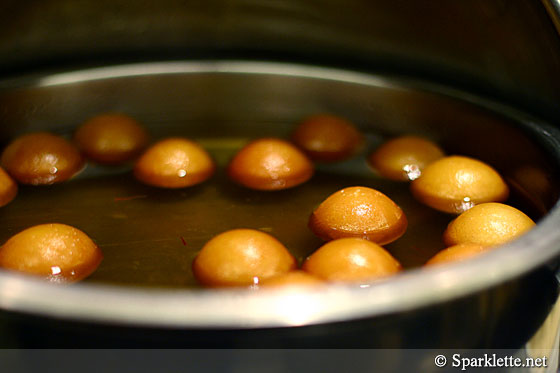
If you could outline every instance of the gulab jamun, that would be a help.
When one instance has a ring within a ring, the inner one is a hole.
[[[265,279],[259,283],[259,287],[267,288],[272,287],[313,287],[323,285],[325,281],[313,275],[304,271],[299,270],[295,270]]]
[[[476,244],[489,247],[500,245],[515,239],[532,228],[535,224],[532,219],[516,208],[500,203],[484,203],[474,207],[455,218],[448,226],[444,233],[443,237],[445,244],[449,246],[464,243]]]
[[[106,164],[118,164],[132,160],[141,153],[148,143],[149,137],[147,132],[136,120],[125,114],[113,113],[109,113],[96,116],[88,120],[77,129],[74,135],[74,141],[83,153],[89,158],[99,163]]]
[[[461,156],[448,156],[435,161],[427,166],[420,177],[412,182],[411,190],[416,199],[432,208],[445,212],[459,214],[478,204],[488,202],[501,202],[506,200],[509,194],[509,188],[497,171],[485,163],[472,158]]]
[[[457,262],[469,259],[482,253],[488,250],[488,249],[480,245],[467,243],[468,244],[460,244],[452,246],[440,251],[424,264],[428,266],[437,264],[453,262]]]
[[[18,191],[18,187],[16,183],[4,169],[0,167],[0,207],[4,206],[11,202],[16,196]]]
[[[0,249],[0,267],[42,277],[53,282],[64,283],[75,282],[83,279],[93,273],[100,263],[103,257],[100,249],[85,233],[73,227],[62,224],[42,224],[26,229],[11,237]]]
[[[302,267],[304,271],[316,276],[327,281],[336,282],[365,282],[379,278],[389,276],[401,271],[402,267],[398,261],[388,252],[383,248],[377,244],[367,240],[356,238],[345,238],[328,242],[307,258]]]
[[[427,165],[438,159],[444,157],[444,152],[440,147],[430,140],[421,137],[413,136],[404,136],[387,141],[374,151],[368,158],[369,164],[382,176],[388,179],[399,181],[411,181],[419,178],[422,172]]]
[[[198,184],[208,179],[215,172],[215,164],[213,160],[203,147],[193,141],[183,138],[167,138],[156,143],[146,150],[137,161],[134,168],[134,174],[137,179],[146,184],[153,186],[164,188],[182,188]]]
[[[251,142],[241,149],[233,158],[228,167],[228,173],[230,178],[237,183],[249,188],[259,190],[280,190],[294,187],[305,182],[311,178],[314,172],[313,165],[306,155],[293,145],[286,141],[274,138],[264,138]]]
[[[348,158],[355,154],[360,148],[364,142],[364,137],[354,124],[345,119],[332,115],[322,114],[310,117],[299,124],[293,132],[291,137],[292,141],[312,159],[317,161],[330,162],[340,161]]]
[[[350,187],[337,191],[320,204],[318,208],[312,213],[309,222],[309,227],[317,236],[325,240],[352,237],[363,238],[377,243],[381,245],[389,243],[403,235],[407,227],[407,218],[399,206],[384,194],[374,189],[359,186],[357,187]]]
[[[4,150],[1,157],[1,164],[10,175],[17,181],[23,184],[41,185],[61,182],[70,178],[79,171],[80,171],[84,163],[83,158],[78,149],[72,144],[60,136],[43,132],[39,132],[20,136],[11,142]]]
[[[263,280],[293,270],[297,262],[284,245],[271,235],[257,230],[249,229],[234,229],[217,235],[206,243],[193,262],[193,272],[196,278],[201,285],[212,287],[225,287],[258,285]]]

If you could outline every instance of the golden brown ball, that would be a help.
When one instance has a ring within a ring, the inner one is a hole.
[[[379,174],[386,178],[397,181],[411,181],[419,178],[422,172],[427,165],[438,159],[444,157],[444,152],[433,142],[422,137],[410,136],[403,136],[388,141],[383,144],[368,157],[369,164],[380,173]]]
[[[314,287],[323,285],[324,281],[315,276],[303,271],[299,270],[295,270],[275,276],[262,280],[259,284],[260,287],[266,288],[275,287],[273,288],[282,287]]]
[[[354,124],[342,118],[332,115],[323,114],[310,117],[299,124],[294,131],[291,137],[293,142],[307,154],[311,159],[319,161],[330,162],[343,160],[355,154],[364,142],[364,137]]]
[[[457,262],[469,259],[482,253],[488,250],[488,249],[480,245],[474,244],[459,244],[447,248],[439,252],[429,260],[426,264],[426,266],[444,263]]]
[[[83,232],[73,227],[62,224],[42,224],[27,229],[11,237],[0,249],[0,267],[25,273],[40,276],[53,282],[75,282],[83,279],[95,271],[102,259],[102,253],[96,244]]]
[[[345,238],[329,242],[321,247],[308,258],[303,265],[303,270],[327,281],[338,282],[365,282],[379,278],[389,276],[399,272],[402,268],[399,262],[394,258],[382,247],[370,241],[356,238]]]
[[[499,203],[484,203],[474,207],[460,215],[449,224],[443,236],[445,244],[449,246],[458,244],[467,243],[476,244],[489,247],[500,245],[510,241],[518,237],[532,228],[535,224],[529,217],[519,210],[513,207]]]
[[[160,141],[150,147],[137,161],[134,168],[134,174],[137,179],[146,184],[158,187],[167,188],[181,188],[191,186],[202,182],[208,179],[215,171],[215,163],[205,149],[198,144],[190,140],[183,138],[169,138]]]
[[[149,136],[145,129],[135,120],[129,116],[117,113],[109,113],[96,116],[88,120],[79,127],[74,135],[74,140],[77,145],[87,157],[97,162],[105,164],[117,164],[132,160],[145,148],[148,143]]]
[[[17,194],[18,190],[17,184],[15,182],[4,169],[0,167],[0,207],[6,205],[14,199]]]
[[[1,162],[6,171],[15,179],[22,184],[28,184],[37,185],[58,183],[68,179],[81,170],[84,163],[81,155],[78,149],[64,138],[48,133],[42,132],[24,135],[17,138],[8,145],[3,152],[1,158]]]
[[[488,202],[501,202],[506,200],[509,194],[509,188],[496,170],[481,161],[462,156],[448,156],[435,161],[425,168],[421,177],[413,181],[411,185],[411,190],[414,196],[421,202],[433,208],[444,212],[455,213],[462,213],[477,204]]]
[[[304,153],[288,142],[280,139],[272,138],[263,138],[249,143],[238,152],[231,161],[228,168],[228,173],[231,179],[239,184],[252,189],[261,190],[278,190],[290,188],[296,186],[305,182],[311,178],[314,172],[313,165]]]
[[[200,284],[212,287],[224,287],[257,285],[263,280],[289,271],[295,268],[296,262],[294,258],[284,246],[279,241],[269,234],[257,230],[247,229],[235,229],[219,234],[206,243],[193,262],[193,273]]]
[[[377,243],[381,245],[389,243],[403,235],[407,227],[407,219],[400,207],[384,194],[376,190],[365,187],[349,187],[336,192],[323,201],[310,217],[309,224],[310,229],[320,238],[327,240],[349,237],[363,238]]]

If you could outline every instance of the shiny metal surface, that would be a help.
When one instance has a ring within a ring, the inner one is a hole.
[[[542,0],[542,2],[546,9],[560,36],[560,1],[558,0]]]
[[[542,190],[533,190],[537,206],[550,211],[529,234],[483,257],[467,262],[425,270],[413,270],[391,279],[363,288],[333,286],[324,290],[296,293],[235,290],[158,290],[84,284],[66,287],[54,286],[13,274],[0,273],[0,309],[71,320],[98,322],[123,325],[183,328],[256,328],[305,325],[374,317],[436,305],[463,297],[531,272],[557,258],[560,252],[560,210],[556,204],[560,156],[560,134],[556,128],[518,110],[457,90],[417,80],[302,65],[235,61],[184,61],[117,66],[15,79],[3,82],[0,97],[3,138],[23,130],[48,129],[62,131],[72,127],[78,118],[109,109],[130,110],[156,131],[188,117],[195,133],[217,118],[228,118],[228,126],[252,133],[256,130],[279,131],[273,126],[291,122],[312,110],[339,110],[355,121],[387,135],[407,132],[431,134],[453,149],[489,160],[514,181],[523,184],[515,166],[533,166],[545,173],[547,182]],[[201,94],[180,94],[187,87],[199,87]],[[162,113],[175,120],[158,120]],[[257,123],[246,129],[238,123]]]
[[[373,71],[396,71],[427,77],[450,85],[461,86],[507,100],[513,105],[554,118],[560,116],[560,78],[557,73],[560,68],[560,40],[544,4],[556,4],[554,0],[536,1],[514,0],[427,1],[387,0],[312,1],[304,0],[217,0],[201,1],[163,0],[155,2],[148,0],[48,0],[32,2],[12,0],[3,0],[0,7],[0,70],[7,74],[23,69],[77,63],[105,64],[119,61],[229,57],[301,61],[343,67],[356,66]]]

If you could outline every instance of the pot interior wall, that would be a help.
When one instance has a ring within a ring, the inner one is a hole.
[[[80,63],[105,64],[112,61],[152,60],[156,58],[244,58],[251,56],[261,59],[301,61],[345,67],[360,67],[370,70],[405,72],[492,95],[554,119],[560,115],[560,79],[556,73],[560,67],[560,40],[545,6],[549,1],[472,0],[464,3],[441,0],[422,2],[375,0],[329,0],[319,1],[297,0],[215,0],[201,1],[161,0],[156,3],[149,0],[47,0],[32,3],[15,0],[4,0],[0,6],[0,72],[9,75],[17,71]]]

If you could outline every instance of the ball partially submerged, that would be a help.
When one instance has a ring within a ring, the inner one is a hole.
[[[85,233],[78,229],[64,224],[42,224],[26,229],[11,237],[0,249],[0,267],[42,277],[50,281],[63,283],[80,281],[93,273],[100,263],[103,257],[100,249]]]
[[[460,214],[475,205],[488,202],[502,202],[506,200],[509,194],[509,188],[497,171],[486,163],[472,158],[461,156],[448,156],[435,161],[427,166],[420,177],[412,182],[411,189],[414,196],[421,202],[435,209],[445,212]]]
[[[260,281],[291,271],[295,268],[296,262],[294,258],[281,242],[269,234],[254,229],[234,229],[217,235],[206,243],[193,262],[193,272],[199,283],[205,286],[218,287],[245,286],[258,285]]]
[[[246,187],[257,190],[267,190],[269,191],[287,189],[301,184],[309,180],[312,176],[314,172],[313,165],[306,155],[293,145],[288,142],[281,139],[273,138],[262,138],[254,141],[248,144],[239,151],[233,158],[228,167],[228,173],[230,178],[237,183]]]
[[[194,141],[184,138],[169,138],[160,141],[152,145],[137,161],[134,168],[134,175],[140,181],[146,184],[163,188],[182,188],[192,186],[203,182],[209,178],[214,172],[216,167],[214,161],[204,148]]]
[[[295,287],[299,288],[304,287],[313,287],[320,286],[324,284],[323,280],[309,273],[299,270],[292,271],[275,276],[260,281],[259,287],[266,288]]]
[[[360,148],[364,141],[364,137],[354,124],[345,119],[334,115],[326,114],[319,114],[306,119],[297,126],[291,137],[292,141],[312,159],[317,161],[330,162],[341,161],[355,154]]]
[[[18,187],[16,183],[4,169],[0,167],[0,207],[6,205],[12,201],[16,196],[18,191]]]
[[[138,121],[127,115],[119,113],[104,113],[91,118],[82,124],[76,131],[74,135],[74,140],[82,152],[89,158],[97,162],[105,164],[117,164],[129,161],[138,156],[148,143],[149,137],[147,131],[142,127]]]
[[[443,239],[447,246],[465,243],[475,244],[490,247],[500,245],[511,241],[525,233],[535,226],[535,223],[525,214],[514,207],[499,203],[485,203],[474,207],[460,215],[450,223],[444,233]]]
[[[305,271],[311,274],[327,281],[338,282],[366,282],[395,274],[402,269],[400,263],[388,252],[380,246],[370,241],[356,238],[346,238],[328,242],[307,258],[302,267]]]
[[[427,139],[416,136],[402,136],[388,141],[383,144],[368,156],[368,163],[382,176],[389,179],[397,181],[411,181],[420,177],[424,169],[431,163],[445,156],[443,150],[435,143]]]
[[[345,188],[336,192],[323,201],[311,215],[309,221],[309,227],[317,236],[325,240],[354,237],[367,239],[382,245],[392,242],[404,234],[408,223],[405,215],[399,206],[383,193],[371,188],[358,186]]]
[[[56,135],[44,132],[34,133],[21,136],[12,141],[4,150],[1,156],[1,164],[10,175],[20,183],[25,184],[40,185],[58,183],[66,180],[70,178],[80,171],[84,164],[84,160],[78,149],[68,141],[61,137]]]
[[[426,263],[427,266],[445,263],[458,262],[466,260],[476,256],[488,250],[489,249],[477,244],[465,243],[463,244],[457,244],[440,251],[429,260]]]

